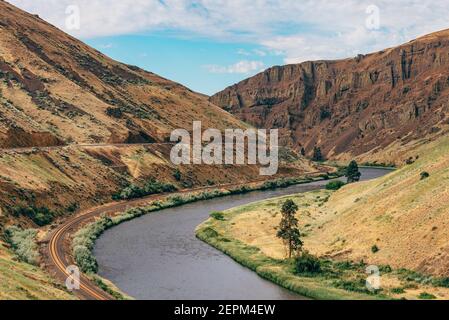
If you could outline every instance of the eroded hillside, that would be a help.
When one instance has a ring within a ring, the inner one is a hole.
[[[166,141],[172,130],[179,128],[191,129],[193,120],[202,121],[204,127],[222,128],[236,128],[245,126],[226,112],[208,102],[207,98],[180,85],[138,68],[114,61],[94,49],[75,39],[35,16],[22,11],[0,0],[0,147],[7,148],[17,147],[62,145],[72,143],[130,143]]]

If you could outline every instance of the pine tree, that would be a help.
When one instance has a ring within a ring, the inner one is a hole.
[[[301,251],[303,244],[301,240],[301,235],[298,226],[298,221],[295,216],[296,212],[298,211],[298,207],[295,202],[291,200],[288,200],[283,203],[282,210],[281,209],[282,217],[281,221],[277,235],[278,238],[282,239],[288,251],[289,258],[292,258],[293,253],[297,253]]]
[[[360,181],[361,175],[360,171],[359,170],[358,165],[356,161],[351,161],[347,169],[346,175],[348,184],[349,183],[352,183]]]
[[[306,151],[304,147],[302,147],[301,150],[301,154],[304,158],[306,155]]]
[[[315,161],[319,162],[324,160],[321,150],[321,148],[319,147],[314,147],[314,151],[312,160]]]

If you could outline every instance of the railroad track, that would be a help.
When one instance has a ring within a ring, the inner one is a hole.
[[[66,268],[75,264],[71,255],[71,236],[83,226],[93,221],[97,218],[103,215],[112,215],[116,213],[123,212],[130,208],[147,205],[151,202],[171,195],[191,193],[218,189],[243,186],[240,184],[231,184],[221,185],[182,190],[171,194],[154,195],[143,198],[126,201],[110,203],[97,208],[89,209],[78,215],[69,219],[56,228],[49,236],[48,245],[46,252],[50,264],[56,272],[59,279],[64,282],[70,275]],[[84,300],[113,300],[114,298],[100,288],[85,275],[81,273],[80,278],[80,289],[74,292],[78,297]],[[267,181],[267,178],[253,180],[251,183],[259,183]],[[315,175],[322,172],[310,172],[304,175]],[[64,251],[68,248],[69,252]]]

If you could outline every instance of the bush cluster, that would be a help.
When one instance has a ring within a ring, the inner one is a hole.
[[[132,184],[125,188],[121,191],[113,196],[114,200],[126,200],[140,198],[150,195],[154,194],[158,194],[168,192],[173,192],[177,190],[176,186],[172,184],[159,182],[159,181],[153,179],[145,183],[142,187],[135,184]]]
[[[342,188],[342,187],[346,185],[343,181],[339,180],[335,181],[333,181],[328,183],[326,186],[326,190],[338,190]]]
[[[320,260],[316,257],[307,252],[305,252],[298,256],[295,260],[295,270],[296,274],[303,275],[314,275],[318,274],[322,272],[321,264]]]
[[[25,216],[31,219],[35,223],[39,226],[44,226],[50,224],[58,214],[45,207],[40,207],[38,208],[33,206],[29,207],[23,207],[19,206],[12,208],[12,214],[17,217],[20,216]]]
[[[211,217],[216,220],[223,221],[225,220],[224,215],[222,212],[215,211],[210,214]]]
[[[11,226],[5,230],[5,238],[7,242],[11,245],[11,247],[20,260],[33,265],[38,265],[39,260],[39,256],[38,247],[35,240],[37,234],[37,230],[31,229],[23,230],[15,226]]]

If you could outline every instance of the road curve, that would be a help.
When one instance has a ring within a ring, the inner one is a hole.
[[[75,219],[72,219],[67,223],[63,225],[55,231],[49,242],[49,255],[61,279],[67,279],[70,275],[66,267],[74,263],[69,262],[64,251],[64,246],[63,244],[69,231],[72,227],[77,225],[87,217],[83,216]],[[83,275],[80,275],[80,289],[76,293],[81,298],[89,300],[111,300],[112,298]]]
[[[63,222],[49,234],[48,241],[44,241],[49,244],[44,252],[49,268],[56,273],[57,278],[64,283],[70,275],[66,268],[72,265],[76,265],[71,254],[71,237],[74,233],[85,225],[92,222],[98,217],[123,212],[130,208],[147,205],[151,202],[171,195],[205,191],[225,188],[242,186],[242,184],[223,184],[223,185],[203,187],[183,190],[170,194],[153,195],[144,198],[127,201],[109,203],[105,205],[87,210]],[[80,289],[75,291],[74,294],[81,299],[86,300],[114,300],[112,296],[105,292],[89,279],[85,275],[81,274],[80,279]],[[266,178],[252,181],[251,183],[258,183],[266,181]],[[304,175],[316,175],[322,172],[309,172]]]

